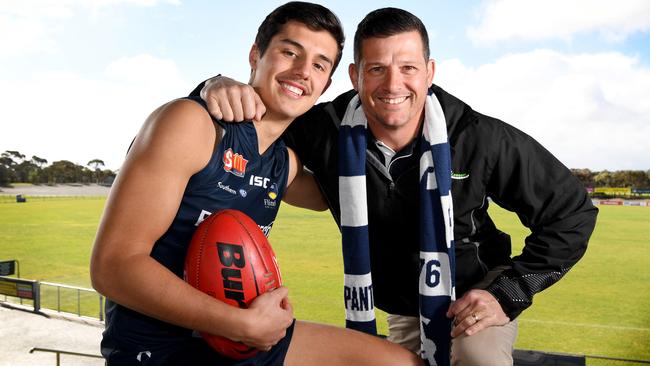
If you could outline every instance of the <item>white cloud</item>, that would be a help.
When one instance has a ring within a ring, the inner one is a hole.
[[[472,68],[457,60],[445,60],[437,66],[436,83],[465,101],[478,111],[506,121],[534,137],[568,166],[574,168],[584,167],[596,170],[639,169],[646,170],[650,165],[650,102],[650,69],[640,64],[637,59],[618,53],[568,55],[550,50],[537,50],[529,52],[504,56],[493,63]]]
[[[42,23],[23,18],[13,18],[6,16],[0,14],[0,46],[0,57],[14,56],[27,53],[38,52],[54,48],[53,41],[47,36],[45,28]]]
[[[619,41],[636,32],[645,32],[650,30],[650,2],[643,0],[622,0],[614,2],[607,0],[490,0],[478,12],[480,24],[467,30],[468,37],[476,43],[487,43],[512,39],[525,40],[534,40],[557,39],[570,40],[579,33],[597,32],[608,40],[613,41]]]
[[[0,57],[4,57],[38,53],[51,50],[57,47],[56,37],[57,29],[56,25],[65,22],[69,22],[83,10],[90,11],[95,16],[106,7],[122,5],[142,7],[150,7],[165,3],[175,5],[180,5],[180,0],[44,0],[34,1],[12,0],[3,0],[0,4],[0,51]]]
[[[107,66],[105,73],[108,77],[131,82],[138,82],[157,83],[161,77],[174,82],[178,81],[180,77],[174,61],[167,59],[160,59],[147,54],[141,54],[131,57],[126,57],[118,59]]]
[[[71,7],[76,1],[70,0],[44,0],[36,1],[8,0],[1,3],[0,8],[0,14],[13,17],[26,17],[34,19],[53,18],[57,18],[61,19],[70,18],[74,13]]]
[[[73,13],[67,1],[58,2],[50,1],[35,2],[27,1],[6,1],[0,5],[0,48],[0,57],[15,56],[25,54],[29,54],[51,50],[56,47],[49,22],[65,20],[71,17]]]
[[[83,7],[88,8],[97,8],[120,5],[146,7],[156,6],[162,4],[181,5],[181,0],[41,0],[35,1],[13,0],[4,0],[0,6],[0,13],[11,14],[19,16],[28,16],[36,18],[70,18],[75,12],[75,8]]]
[[[0,136],[0,145],[3,149],[16,150],[28,156],[37,155],[50,161],[81,159],[73,162],[84,165],[90,160],[96,158],[104,160],[107,168],[118,169],[128,146],[149,113],[162,104],[178,96],[178,91],[189,90],[189,85],[182,80],[174,62],[155,58],[148,55],[140,55],[135,57],[118,60],[107,67],[107,78],[97,79],[85,79],[73,72],[40,72],[20,81],[1,81],[0,98],[3,102],[3,130]]]
[[[181,5],[181,0],[73,0],[79,5],[91,9],[95,12],[102,10],[102,8],[125,5],[127,6],[146,7],[152,7],[157,6],[162,4]]]
[[[162,3],[177,5],[181,4],[181,0],[95,0],[89,1],[85,0],[81,0],[82,3],[89,3],[95,6],[100,6],[119,5],[123,4],[144,7],[149,7],[156,6]]]

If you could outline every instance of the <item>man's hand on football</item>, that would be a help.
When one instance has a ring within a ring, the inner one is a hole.
[[[260,120],[266,111],[265,107],[259,96],[251,86],[223,76],[218,76],[206,81],[206,82],[200,93],[201,98],[206,102],[209,112],[214,118],[229,122],[240,122],[244,120]]]

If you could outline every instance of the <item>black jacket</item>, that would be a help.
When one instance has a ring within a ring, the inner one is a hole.
[[[457,298],[473,287],[485,288],[495,296],[508,316],[513,319],[531,304],[533,295],[558,281],[583,255],[595,224],[597,212],[584,188],[568,169],[532,138],[502,121],[480,114],[458,99],[433,84],[432,89],[441,103],[445,115],[452,152],[454,227],[456,251],[456,284]],[[419,247],[418,243],[419,223],[419,154],[409,154],[419,139],[398,153],[389,171],[373,147],[373,139],[368,139],[366,170],[372,276],[376,306],[389,313],[418,316]],[[318,104],[304,115],[294,121],[285,134],[285,141],[316,176],[335,220],[340,224],[340,208],[338,192],[338,128],[348,103],[356,92],[350,91],[327,103]],[[523,224],[531,230],[521,254],[511,258],[510,237],[497,229],[487,213],[489,198],[507,210],[516,212]],[[496,268],[506,268],[495,280],[485,281],[487,272]]]

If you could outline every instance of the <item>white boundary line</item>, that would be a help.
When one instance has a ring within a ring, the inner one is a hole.
[[[650,332],[650,328],[632,327],[621,326],[609,325],[591,324],[583,323],[575,323],[559,321],[555,321],[532,319],[519,319],[520,322],[542,323],[545,324],[553,324],[571,326],[594,328],[616,329],[619,330],[632,330],[637,331]]]

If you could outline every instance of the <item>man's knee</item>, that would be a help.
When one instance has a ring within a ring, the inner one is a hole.
[[[420,347],[420,335],[419,318],[415,317],[389,314],[387,318],[389,330],[387,339],[392,342],[396,343],[409,350],[419,355]]]
[[[452,365],[457,366],[473,366],[477,365],[484,366],[493,366],[513,365],[512,353],[517,332],[516,320],[500,327],[492,327],[485,329],[480,332],[468,337],[464,335],[459,336],[452,341]]]
[[[460,341],[454,339],[454,343],[452,346],[452,366],[498,366],[513,365],[512,354],[512,350],[506,349],[500,345],[496,347],[489,345],[486,347],[476,347],[475,345]]]

